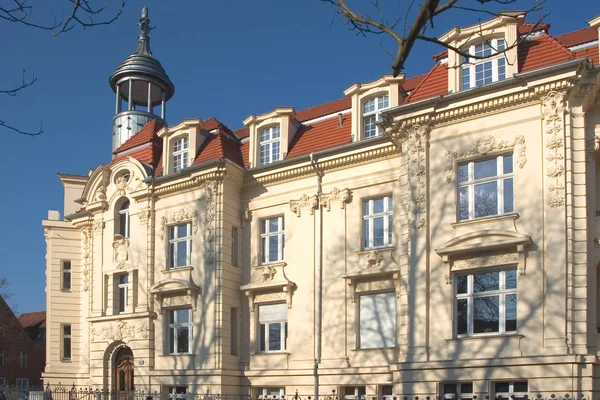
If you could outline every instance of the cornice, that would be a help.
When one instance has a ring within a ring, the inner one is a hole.
[[[329,171],[374,160],[400,155],[400,151],[393,143],[385,146],[376,148],[368,149],[361,152],[341,156],[319,162],[319,168],[324,171]],[[285,171],[277,171],[257,177],[252,175],[244,178],[244,186],[263,185],[283,182],[314,174],[314,169],[310,164],[301,166],[284,170]]]
[[[165,196],[192,189],[205,187],[211,181],[216,181],[218,182],[223,180],[226,174],[222,171],[216,171],[205,174],[192,177],[186,180],[158,187],[156,187],[153,193],[155,197]]]

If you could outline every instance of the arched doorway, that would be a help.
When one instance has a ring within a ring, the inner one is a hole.
[[[132,350],[126,346],[119,349],[114,359],[115,361],[114,367],[115,375],[115,387],[118,392],[130,392],[134,390],[134,360]]]

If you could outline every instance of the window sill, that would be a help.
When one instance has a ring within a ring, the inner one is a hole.
[[[392,347],[386,347],[366,348],[357,348],[351,349],[351,351],[356,352],[376,351],[391,351],[397,349],[396,345]]]
[[[169,274],[174,272],[183,271],[190,271],[194,270],[194,267],[190,266],[184,266],[186,267],[169,268],[171,269],[162,270],[161,272],[164,274]]]
[[[471,336],[464,336],[456,337],[449,339],[444,339],[448,342],[456,341],[475,340],[479,339],[502,338],[512,338],[516,337],[521,338],[526,337],[522,334],[516,333],[497,333],[492,333],[475,334]]]
[[[510,213],[502,214],[482,217],[470,219],[461,220],[451,224],[455,229],[465,226],[475,225],[495,222],[506,221],[514,221],[520,217],[519,213],[515,212]]]
[[[61,362],[64,363],[72,363],[72,360],[70,359],[61,359]]]
[[[253,266],[253,269],[262,269],[265,267],[286,267],[287,265],[287,263],[283,261],[275,261],[277,262],[273,262],[257,265]]]
[[[488,334],[481,334],[474,336],[446,339],[446,352],[448,359],[453,360],[478,359],[491,359],[509,357],[523,357],[523,351],[521,347],[522,339],[526,337],[522,334],[517,333],[505,334],[492,333]]]
[[[179,353],[175,354],[164,354],[158,356],[160,357],[186,357],[195,356],[195,354],[191,353]]]
[[[287,351],[283,350],[285,351],[280,351],[262,352],[257,352],[251,355],[256,356],[267,356],[274,355],[272,356],[279,355],[290,355],[291,353]]]

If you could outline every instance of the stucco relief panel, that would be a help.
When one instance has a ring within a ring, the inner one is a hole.
[[[564,163],[564,135],[563,131],[564,123],[564,93],[560,93],[555,91],[550,91],[542,100],[543,129],[545,140],[545,158],[547,162],[546,172],[548,196],[547,204],[554,209],[565,205],[565,195],[564,176],[565,172]]]
[[[108,341],[109,343],[115,341],[122,341],[126,342],[132,339],[146,339],[149,337],[148,326],[146,322],[141,322],[136,324],[123,321],[118,321],[113,323],[107,324],[100,327],[92,327],[90,331],[90,338],[92,342],[101,341]]]

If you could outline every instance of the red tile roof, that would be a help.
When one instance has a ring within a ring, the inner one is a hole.
[[[574,51],[576,58],[581,58],[586,57],[593,61],[594,64],[596,65],[600,64],[599,49],[598,45],[595,45],[588,47]]]
[[[301,122],[310,120],[321,117],[327,115],[340,112],[351,108],[351,97],[345,97],[340,99],[301,110],[296,113],[296,119]]]
[[[159,121],[157,120],[152,120],[147,124],[139,131],[135,135],[130,138],[112,153],[117,154],[126,150],[131,149],[145,143],[158,139],[156,135],[157,132],[165,126]]]
[[[351,117],[349,113],[342,116],[342,126],[339,125],[339,119],[336,117],[329,118],[300,128],[293,139],[288,152],[287,158],[290,158],[308,154],[312,152],[323,150],[350,143],[351,139]]]
[[[405,91],[408,92],[412,92],[419,84],[428,74],[429,73],[426,73],[419,75],[409,78],[405,79],[405,80],[402,86]]]
[[[209,136],[200,148],[196,157],[192,165],[198,165],[207,162],[226,158],[243,167],[244,163],[242,157],[239,144],[239,140],[227,134],[220,131]]]
[[[593,41],[598,40],[598,33],[597,29],[591,27],[587,27],[579,30],[567,33],[560,35],[554,37],[565,46],[570,47],[589,42]]]
[[[249,129],[248,127],[244,127],[242,128],[237,129],[233,132],[241,139],[242,138],[248,137],[249,135]]]
[[[569,51],[565,46],[555,39],[547,34],[543,34],[539,36],[519,43],[518,50],[518,56],[519,72],[525,72],[530,71],[551,65],[567,61],[575,58],[575,54]]]
[[[247,169],[249,166],[250,161],[249,158],[249,141],[247,141],[241,144],[241,152],[243,160],[243,164]]]
[[[533,23],[523,22],[520,26],[519,24],[518,31],[519,35],[522,35],[543,30],[543,31],[548,32],[551,26],[550,24],[539,23]]]
[[[448,72],[446,64],[437,63],[421,81],[411,94],[407,97],[406,102],[410,103],[436,96],[446,94],[448,93]]]
[[[39,312],[22,313],[18,318],[19,321],[23,327],[23,328],[27,328],[31,327],[40,326],[40,327],[45,325],[46,315],[46,311],[37,311]]]

